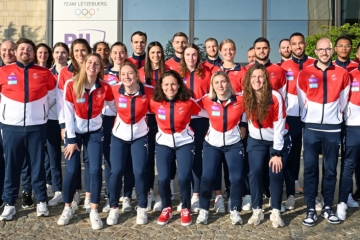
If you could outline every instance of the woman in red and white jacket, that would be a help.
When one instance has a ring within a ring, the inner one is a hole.
[[[155,88],[158,81],[162,73],[169,69],[165,64],[165,56],[163,48],[160,43],[155,41],[150,43],[147,47],[145,62],[144,67],[139,69],[139,77],[142,82]],[[155,198],[153,194],[153,189],[155,177],[155,138],[158,128],[155,117],[155,114],[149,113],[147,116],[147,123],[149,128],[148,139],[148,154],[147,175],[149,191],[148,199],[148,203],[147,210],[151,210],[151,204],[155,199],[154,211],[162,211],[162,206],[161,199],[159,195]],[[176,164],[174,164],[172,169],[172,173],[171,179],[173,179],[176,174]]]
[[[61,129],[61,133],[62,139],[64,139],[65,131],[64,103],[64,89],[65,83],[80,72],[80,69],[87,55],[91,53],[91,48],[88,42],[84,39],[79,38],[72,42],[70,49],[70,56],[71,64],[68,66],[61,69],[58,76],[57,95],[56,99],[59,122]],[[84,168],[85,196],[84,207],[89,213],[90,209],[90,195],[89,166],[88,157],[84,153],[83,160],[84,164]],[[77,209],[77,206],[80,202],[80,196],[78,190],[82,189],[81,178],[81,168],[79,171],[79,177],[77,183],[77,191],[74,197],[73,207]]]
[[[263,164],[268,162],[266,158],[267,152],[270,151],[271,158],[269,164],[269,170],[272,213],[270,217],[272,224],[275,228],[284,226],[285,224],[280,215],[284,179],[283,170],[286,163],[291,146],[291,140],[288,133],[288,127],[286,123],[286,107],[283,99],[280,93],[272,89],[268,74],[265,67],[259,63],[249,68],[245,76],[243,98],[244,106],[248,120],[249,135],[247,145],[247,149],[249,161],[249,178],[251,193],[253,211],[253,215],[247,222],[250,224],[258,225],[264,217],[262,209],[262,201],[263,183],[262,178],[263,168]]]
[[[147,224],[147,218],[146,210],[147,204],[147,177],[146,170],[148,158],[148,127],[146,121],[146,114],[148,110],[148,106],[153,94],[153,86],[145,85],[139,81],[137,68],[132,62],[125,62],[120,69],[120,77],[121,83],[112,86],[112,91],[116,101],[117,111],[116,120],[112,131],[110,155],[111,169],[109,183],[109,190],[108,190],[111,208],[107,220],[107,225],[116,225],[119,214],[118,203],[122,186],[122,180],[128,159],[131,159],[135,178],[135,185],[138,202],[136,224]]]
[[[78,75],[71,80],[67,81],[64,88],[64,107],[66,131],[64,154],[66,161],[66,171],[63,186],[63,194],[65,205],[64,210],[57,223],[60,225],[66,225],[73,216],[75,209],[72,209],[71,204],[73,196],[76,190],[76,182],[79,176],[80,160],[80,150],[82,145],[84,145],[84,150],[89,159],[90,175],[90,188],[91,196],[90,200],[91,204],[90,218],[92,229],[101,229],[103,225],[97,210],[100,199],[100,195],[102,184],[102,157],[103,137],[101,112],[105,102],[113,111],[116,111],[115,101],[111,91],[111,87],[106,82],[102,80],[104,69],[100,55],[96,53],[91,53],[86,57]]]
[[[242,136],[239,125],[243,113],[242,96],[235,94],[228,76],[225,72],[219,71],[212,75],[211,80],[210,93],[198,101],[199,105],[206,110],[209,116],[210,123],[210,127],[205,138],[203,152],[202,176],[200,186],[200,211],[197,219],[197,223],[207,224],[209,210],[213,184],[216,176],[218,167],[224,155],[229,167],[229,173],[231,184],[231,196],[230,217],[233,224],[242,224],[242,220],[239,213],[242,205],[242,191],[244,178],[243,175],[243,161],[244,151],[242,141]]]
[[[188,44],[185,48],[180,63],[180,74],[185,84],[190,90],[194,99],[199,99],[209,92],[210,88],[211,71],[201,63],[200,49],[194,44]],[[195,146],[195,152],[194,156],[192,186],[193,184],[193,195],[191,201],[191,212],[199,212],[199,200],[200,184],[202,172],[202,152],[204,139],[209,126],[209,122],[208,118],[193,115],[189,126],[193,129],[195,136],[194,142]]]
[[[180,187],[180,198],[182,203],[181,216],[181,224],[186,227],[192,223],[191,215],[189,211],[190,206],[191,184],[191,175],[194,153],[194,133],[190,127],[191,115],[197,115],[201,112],[201,108],[191,98],[191,92],[186,87],[179,73],[173,70],[169,70],[161,76],[155,90],[153,98],[150,102],[150,111],[155,113],[159,131],[156,136],[156,164],[158,175],[159,190],[161,198],[163,210],[158,219],[158,224],[163,225],[167,224],[172,215],[170,181],[170,170],[174,157],[176,156],[178,168],[178,179]]]
[[[106,203],[103,209],[103,212],[109,212],[110,208],[108,195],[109,187],[109,181],[111,168],[110,157],[110,152],[111,134],[114,124],[116,116],[116,112],[114,112],[108,107],[110,106],[105,105],[102,112],[103,120],[103,125],[104,139],[103,144],[104,166],[105,188],[105,199],[107,199]],[[127,49],[125,45],[121,42],[115,42],[110,49],[110,65],[105,67],[104,76],[104,80],[111,86],[116,85],[119,81],[119,74],[120,68],[127,58]],[[130,193],[131,195],[132,185],[131,187]],[[104,58],[103,61],[104,64]]]

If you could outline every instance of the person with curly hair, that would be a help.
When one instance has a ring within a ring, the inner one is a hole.
[[[268,74],[264,65],[256,64],[249,68],[246,74],[244,83],[243,102],[244,107],[248,120],[249,135],[247,144],[247,149],[249,160],[249,180],[251,192],[253,212],[252,216],[248,221],[249,224],[259,225],[264,216],[262,209],[262,201],[263,179],[262,180],[263,164],[269,163],[269,171],[272,213],[270,217],[273,227],[283,227],[285,224],[280,215],[284,179],[283,170],[286,163],[291,145],[291,140],[288,133],[288,127],[286,123],[286,107],[283,99],[280,93],[272,89]],[[271,157],[269,162],[266,158],[268,150]]]

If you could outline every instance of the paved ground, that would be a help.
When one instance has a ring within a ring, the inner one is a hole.
[[[19,198],[16,206],[17,210],[17,214],[13,221],[5,222],[0,222],[0,239],[114,239],[210,239],[318,239],[360,239],[360,212],[355,209],[348,209],[348,219],[344,222],[338,225],[332,225],[320,217],[315,227],[310,228],[302,225],[302,221],[305,214],[305,210],[303,194],[296,195],[296,210],[288,211],[282,215],[286,225],[284,228],[278,229],[273,228],[269,219],[269,208],[265,204],[265,220],[258,226],[247,225],[237,226],[232,225],[228,214],[218,214],[211,210],[209,216],[208,225],[200,225],[194,224],[188,227],[181,227],[179,214],[175,211],[178,200],[173,201],[173,206],[174,216],[167,226],[161,226],[157,225],[157,218],[159,214],[154,212],[148,213],[148,225],[139,226],[135,224],[136,210],[129,213],[120,213],[119,223],[114,226],[107,226],[106,221],[107,213],[100,214],[105,226],[102,230],[92,231],[88,215],[82,208],[77,211],[74,217],[67,226],[58,226],[56,222],[63,209],[64,206],[50,207],[50,216],[45,218],[40,218],[36,217],[36,209],[31,209],[25,210],[21,209],[21,199]],[[250,211],[242,211],[241,216],[246,224],[251,215]],[[176,194],[176,200],[178,196],[177,186],[175,186]],[[193,216],[193,223],[196,219],[196,213]],[[102,200],[101,207],[105,204]],[[134,207],[137,201],[133,201]],[[265,203],[269,202],[265,199]]]

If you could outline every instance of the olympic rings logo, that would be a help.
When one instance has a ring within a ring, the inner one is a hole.
[[[95,10],[93,8],[89,9],[85,9],[86,8],[82,9],[75,9],[75,15],[79,17],[81,19],[86,18],[90,18],[95,14]]]

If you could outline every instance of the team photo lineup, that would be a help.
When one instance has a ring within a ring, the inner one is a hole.
[[[271,48],[268,40],[263,37],[256,38],[247,53],[248,64],[244,66],[235,62],[236,46],[234,40],[209,38],[203,44],[203,49],[188,40],[188,36],[182,32],[175,33],[171,42],[175,54],[166,60],[164,48],[158,40],[148,43],[146,32],[136,31],[131,36],[131,49],[122,42],[109,43],[102,41],[90,46],[86,39],[78,38],[69,46],[61,41],[51,47],[44,43],[36,45],[31,39],[21,38],[16,42],[5,41],[1,44],[0,87],[0,121],[1,125],[0,166],[1,220],[12,221],[16,213],[15,203],[22,188],[22,208],[36,208],[37,217],[48,217],[52,207],[64,204],[63,212],[57,219],[57,225],[68,225],[76,214],[84,211],[88,212],[92,230],[98,230],[104,227],[99,211],[108,213],[105,223],[109,226],[118,224],[119,215],[134,210],[131,201],[136,199],[136,224],[147,224],[149,211],[159,212],[158,225],[172,224],[174,192],[174,181],[178,181],[180,204],[175,207],[180,216],[180,225],[208,224],[209,213],[228,213],[233,225],[251,224],[256,226],[264,221],[265,198],[271,210],[270,220],[274,228],[287,226],[281,216],[284,211],[295,209],[295,194],[303,194],[307,211],[301,223],[312,228],[320,216],[332,224],[338,224],[346,220],[347,208],[359,208],[360,194],[360,140],[360,66],[360,44],[353,46],[352,40],[348,35],[339,36],[334,43],[329,38],[321,38],[316,42],[315,58],[305,55],[306,43],[303,33],[295,32]],[[278,51],[281,57],[279,62],[271,62],[269,58],[270,51]],[[253,211],[247,222],[242,220],[241,211]],[[80,210],[80,193],[84,190],[85,196]],[[355,49],[357,59],[350,59],[350,53]],[[337,175],[337,167],[339,160],[341,165],[339,179]],[[299,180],[299,172],[303,172],[303,184]],[[100,202],[104,197],[107,203],[100,206]],[[353,176],[358,187],[353,189]],[[337,184],[339,189],[337,198],[335,192]],[[283,202],[283,190],[287,196]],[[334,197],[338,200],[334,209]],[[158,191],[153,191],[155,183]],[[53,192],[48,197],[48,189]],[[207,54],[203,60],[202,52]]]

